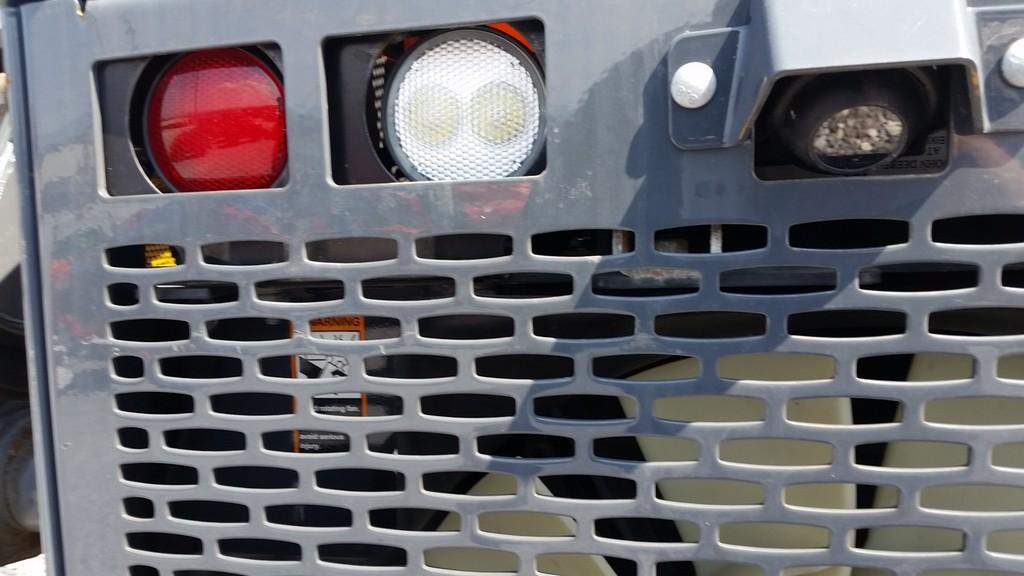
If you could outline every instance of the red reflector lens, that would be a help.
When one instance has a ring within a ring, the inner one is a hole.
[[[176,60],[163,74],[152,93],[148,107],[147,138],[152,158],[163,179],[179,192],[268,188],[275,184],[285,167],[287,156],[283,87],[275,72],[255,56],[243,50],[231,48],[191,53]]]

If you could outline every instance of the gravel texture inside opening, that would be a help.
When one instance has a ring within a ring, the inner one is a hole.
[[[878,106],[859,106],[840,111],[831,117],[818,128],[813,143],[814,152],[822,158],[876,154],[888,155],[898,150],[904,130],[903,122],[895,113],[886,108]]]

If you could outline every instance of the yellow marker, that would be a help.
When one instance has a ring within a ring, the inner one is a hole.
[[[177,261],[174,254],[171,246],[166,244],[149,244],[145,246],[145,259],[147,268],[154,268],[173,267],[178,265]]]

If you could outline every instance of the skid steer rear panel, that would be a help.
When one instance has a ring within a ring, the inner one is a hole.
[[[999,76],[1001,54],[1024,33],[1024,5],[1000,0],[819,0],[476,1],[275,2],[270,0],[42,0],[4,9],[27,251],[24,274],[45,547],[53,576],[164,576],[400,573],[601,575],[828,576],[1024,574],[1024,292],[1024,106],[1024,94]],[[528,22],[544,73],[546,138],[541,173],[489,181],[364,183],[377,160],[345,164],[359,138],[338,129],[374,113],[343,115],[342,99],[380,89],[346,67],[362,61],[368,74],[390,33],[451,29],[497,22]],[[257,47],[283,78],[288,147],[286,175],[267,190],[173,194],[143,177],[145,155],[130,147],[131,85],[166,55],[223,46]],[[760,120],[784,89],[810,74],[907,69],[936,81],[939,116],[919,155],[902,157],[874,175],[840,176],[779,164]],[[691,61],[708,63],[718,76],[715,96],[701,109],[674,105],[668,86],[676,68]]]

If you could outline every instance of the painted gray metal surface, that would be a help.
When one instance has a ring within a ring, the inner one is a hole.
[[[773,575],[786,566],[837,564],[885,567],[905,576],[926,568],[964,566],[1010,571],[1024,569],[1024,561],[985,552],[982,537],[992,530],[1024,527],[1020,514],[981,515],[923,510],[913,503],[921,487],[938,483],[990,482],[1021,485],[1022,472],[991,467],[987,455],[992,445],[1022,438],[1020,428],[960,428],[924,423],[921,406],[926,399],[975,393],[1020,397],[1024,388],[994,378],[996,358],[1022,348],[1023,338],[969,339],[927,334],[928,313],[953,307],[1019,305],[1022,295],[999,285],[1001,267],[1021,259],[1021,246],[939,246],[928,239],[930,222],[951,216],[1024,212],[1021,134],[959,137],[950,169],[938,176],[759,182],[753,175],[751,145],[683,153],[669,140],[668,50],[682,33],[745,25],[750,20],[744,2],[648,0],[642,6],[617,0],[449,2],[427,5],[409,0],[335,1],[210,0],[201,2],[95,0],[81,16],[70,0],[53,0],[22,6],[16,43],[24,60],[21,101],[24,171],[38,234],[30,238],[33,337],[37,345],[36,408],[46,497],[52,575],[120,576],[137,563],[172,570],[199,568],[242,574],[366,573],[317,563],[317,544],[361,541],[402,546],[418,573],[423,550],[440,546],[480,546],[516,552],[522,574],[532,574],[534,555],[551,552],[595,553],[635,559],[644,575],[662,560],[719,559],[757,564]],[[331,183],[321,46],[324,38],[520,18],[542,18],[547,34],[548,166],[544,175],[496,182],[422,183],[342,187]],[[289,182],[281,191],[107,197],[92,74],[95,63],[111,59],[274,41],[283,51],[289,145]],[[352,375],[343,384],[288,384],[302,400],[323,392],[374,390],[400,395],[411,408],[425,394],[499,390],[520,400],[517,418],[480,424],[425,417],[410,409],[398,420],[368,420],[344,424],[356,448],[337,458],[272,456],[257,449],[262,431],[334,427],[305,410],[285,420],[227,419],[205,410],[210,394],[278,390],[287,385],[258,377],[258,357],[328,349],[302,332],[286,343],[226,343],[209,340],[202,328],[210,318],[286,316],[302,327],[311,319],[340,313],[399,317],[404,331],[400,341],[353,343],[343,348],[351,361],[382,353],[436,353],[458,358],[458,377],[430,384],[379,382]],[[970,25],[980,10],[954,1],[884,3],[892,10],[874,14],[881,2],[781,2],[750,9],[753,19],[798,5],[809,19],[814,6],[839,10],[851,27],[826,26],[813,38],[811,20],[796,29],[750,26],[773,45],[773,62],[814,68],[987,56],[977,63],[985,83],[998,74],[997,45],[979,45]],[[529,399],[552,392],[630,394],[645,408],[657,397],[699,390],[762,397],[769,404],[766,421],[736,425],[688,425],[655,420],[648,409],[631,422],[573,426],[536,419]],[[857,287],[857,271],[865,265],[908,261],[973,262],[982,267],[979,287],[954,293],[887,294],[866,292]],[[811,251],[787,247],[787,230],[793,223],[842,218],[891,218],[912,222],[911,242],[883,250]],[[880,385],[855,378],[854,359],[875,354],[928,351],[972,354],[980,367],[971,381],[947,384]],[[833,356],[840,367],[834,381],[799,384],[722,382],[711,368],[719,357],[746,352],[807,352]],[[879,395],[906,402],[905,422],[895,427],[815,427],[785,421],[782,410],[788,397]],[[842,341],[792,337],[784,329],[787,314],[825,308],[898,309],[910,314],[903,336]],[[828,294],[776,297],[731,295],[719,292],[716,279],[723,270],[770,265],[836,267],[840,289]],[[946,440],[971,444],[973,456],[969,467],[926,471],[874,470],[852,464],[853,445],[899,439]],[[153,446],[142,455],[116,449],[115,429],[135,423],[152,430],[204,426],[244,431],[251,447],[243,454],[202,458]],[[770,227],[767,250],[725,255],[669,255],[653,250],[653,231],[686,224],[755,223]],[[642,265],[699,270],[704,284],[696,295],[641,300],[594,296],[588,289],[592,273]],[[112,282],[135,282],[146,295],[156,283],[199,278],[238,282],[244,297],[234,305],[186,308],[145,300],[124,311],[105,304],[103,288]],[[727,341],[683,341],[655,336],[652,321],[659,313],[740,309],[769,315],[767,336]],[[707,367],[699,380],[676,383],[608,383],[588,376],[591,357],[627,352],[693,354]],[[751,467],[721,462],[715,448],[722,439],[754,437],[820,440],[833,445],[834,464],[807,468]],[[905,504],[898,509],[807,511],[782,503],[784,484],[839,481],[898,485]],[[765,485],[764,505],[723,509],[667,504],[654,498],[654,481],[679,475],[744,479]],[[627,465],[593,459],[588,448],[593,438],[644,433],[693,437],[703,447],[698,463]],[[939,554],[867,552],[850,547],[849,530],[878,525],[954,526],[967,534],[965,551]],[[830,547],[816,550],[765,550],[725,546],[715,538],[720,523],[745,520],[802,523],[831,529]],[[531,255],[529,237],[537,232],[586,228],[626,228],[637,232],[636,253],[599,258],[562,259]],[[490,382],[473,376],[474,357],[512,352],[565,354],[577,360],[572,381],[528,385]],[[636,316],[637,334],[629,339],[577,342],[531,336],[532,317],[572,311],[617,311]],[[472,295],[473,277],[514,270],[571,273],[576,291],[561,300],[495,302]],[[572,435],[578,448],[572,461],[543,464],[496,460],[474,453],[474,437],[509,431]],[[424,262],[413,257],[414,238],[462,232],[497,232],[514,236],[514,256],[483,262]],[[515,318],[516,338],[496,343],[450,343],[419,338],[417,318],[456,312],[501,313]],[[694,521],[703,529],[699,543],[672,545],[604,541],[592,535],[595,518],[632,515]],[[549,473],[600,474],[634,479],[641,488],[633,501],[570,501],[542,498],[529,489],[531,477]],[[481,512],[519,508],[571,515],[580,527],[572,540],[510,538],[478,531],[472,519]],[[424,472],[461,469],[501,471],[519,478],[519,496],[498,499],[447,498],[422,492],[416,479]],[[397,306],[358,298],[359,281],[384,275],[428,273],[456,279],[455,299]],[[302,247],[308,240],[387,235],[400,243],[397,263],[327,266],[304,260]],[[272,304],[250,297],[258,280],[322,276],[345,280],[349,296],[342,306]],[[402,495],[340,497],[314,488],[314,471],[339,467],[395,469],[407,475]],[[394,429],[458,433],[461,453],[445,458],[382,456],[363,451],[367,434]],[[396,534],[369,527],[367,510],[397,505],[457,510],[464,517],[461,532],[439,534]],[[255,510],[270,503],[328,503],[352,509],[353,527],[324,533],[268,526]],[[115,414],[112,394],[140,390],[178,391],[194,396],[198,410],[190,419],[143,422]],[[157,376],[157,359],[191,352],[241,357],[246,375],[235,381],[197,384]],[[201,263],[200,245],[231,240],[273,240],[290,245],[288,263],[233,270]],[[212,468],[230,465],[277,465],[300,472],[300,488],[282,493],[242,493],[212,486]],[[185,496],[252,504],[253,521],[230,529],[177,522],[162,512],[165,501]],[[200,468],[200,488],[176,491],[135,488],[118,479],[118,464],[141,461],[179,463]],[[104,248],[159,241],[186,247],[184,269],[128,271],[105,268]],[[226,537],[268,538],[301,543],[304,557],[296,566],[232,560],[217,555],[217,540]],[[109,339],[109,322],[132,318],[187,319],[193,336],[181,344],[124,344]],[[202,558],[171,558],[126,551],[125,533],[139,530],[189,534],[204,541]],[[751,48],[743,59],[734,110],[754,108],[763,80],[781,71]],[[147,359],[145,382],[122,382],[111,375],[110,358],[127,353]],[[157,503],[157,518],[143,522],[122,518],[120,499],[142,494]],[[852,41],[850,33],[875,30],[863,18],[898,35],[884,42]],[[1001,108],[1008,130],[1021,109]],[[1020,13],[1014,4],[991,9]]]

